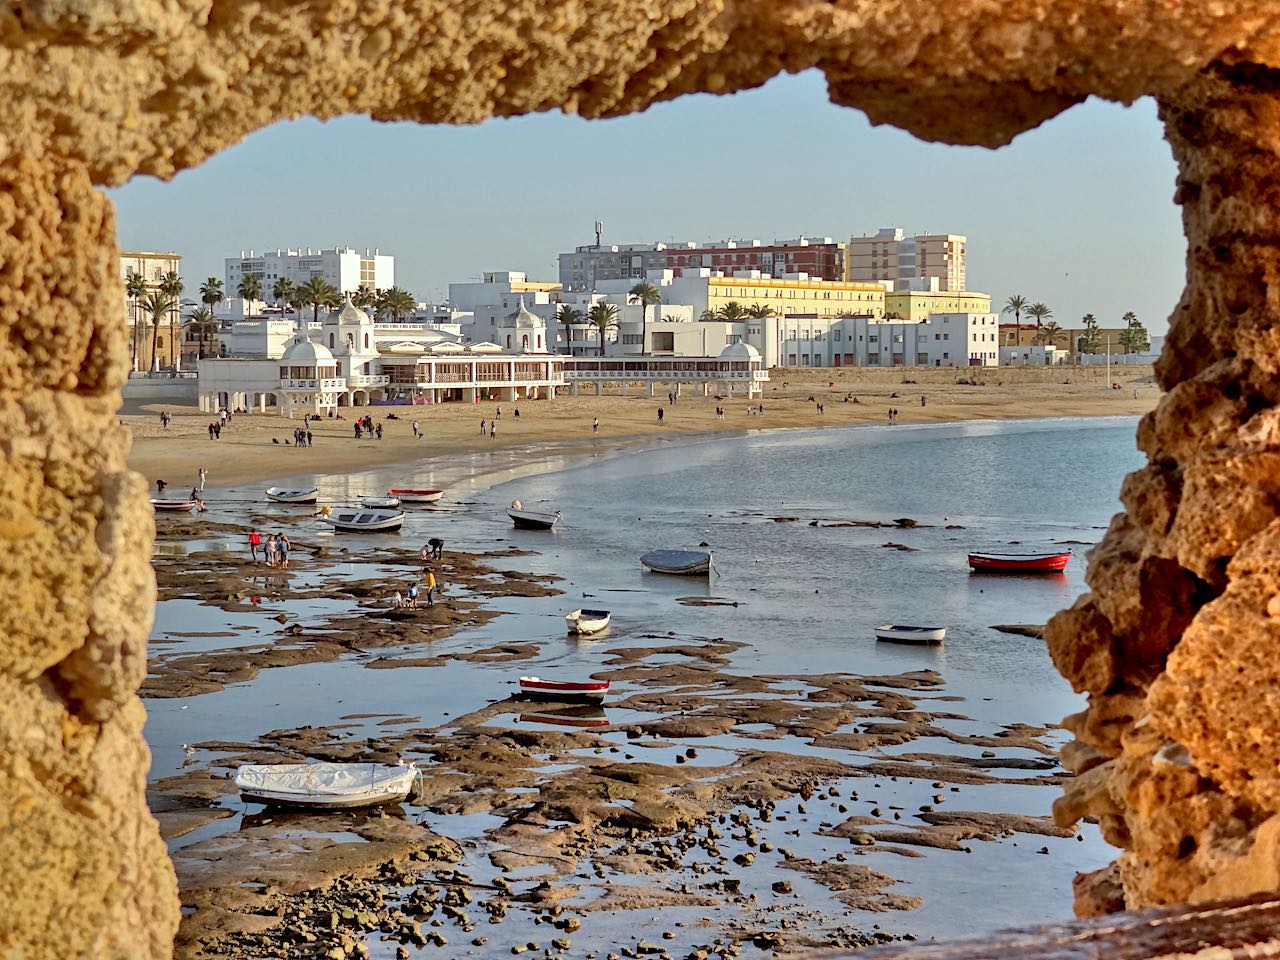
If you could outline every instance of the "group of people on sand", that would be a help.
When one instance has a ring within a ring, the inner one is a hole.
[[[432,538],[421,548],[420,555],[423,565],[423,571],[419,581],[412,581],[407,585],[404,597],[397,591],[392,597],[392,607],[397,608],[418,609],[419,595],[424,595],[428,606],[435,606],[435,596],[438,586],[432,562],[443,558],[444,541],[439,538]]]
[[[269,534],[264,538],[259,530],[252,528],[247,539],[254,562],[258,562],[258,549],[262,547],[263,557],[268,566],[288,569],[291,544],[286,534]]]
[[[376,424],[371,416],[367,415],[357,419],[353,425],[355,439],[360,440],[366,434],[379,440],[383,438],[383,429],[381,424]]]

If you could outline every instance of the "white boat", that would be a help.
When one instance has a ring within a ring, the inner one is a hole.
[[[601,702],[607,694],[611,685],[611,681],[551,681],[536,677],[527,677],[523,676],[518,679],[521,693],[528,697],[566,701],[580,701]]]
[[[361,497],[360,502],[362,506],[374,509],[393,509],[399,507],[401,503],[400,498],[395,496],[369,496],[371,497]]]
[[[188,499],[160,498],[151,498],[151,504],[156,511],[188,511],[195,507],[197,503],[195,500]]]
[[[709,575],[713,562],[712,552],[705,550],[654,550],[643,555],[640,559],[641,564],[653,572],[678,575]]]
[[[877,640],[907,644],[924,645],[934,645],[941,644],[945,638],[946,632],[946,627],[933,627],[885,624],[876,628],[875,633]]]
[[[311,763],[245,764],[237,769],[234,781],[244,801],[269,805],[324,809],[363,807],[403,801],[413,788],[418,773],[412,764],[396,766],[372,763],[349,763],[315,762]]]
[[[265,493],[267,500],[280,503],[299,504],[313,504],[317,502],[318,496],[318,489],[314,487],[307,489],[295,489],[276,487],[268,487]]]
[[[318,516],[321,521],[329,523],[337,530],[345,532],[392,532],[400,529],[404,519],[404,513],[398,510],[374,509],[359,507],[346,507],[330,508],[326,507]]]
[[[609,626],[611,615],[610,611],[604,610],[591,610],[579,609],[565,616],[568,632],[572,634],[594,634],[602,631]]]
[[[387,491],[388,496],[398,497],[403,503],[435,503],[442,499],[445,491],[441,489],[432,490],[428,489],[392,488]]]
[[[525,510],[520,500],[514,500],[507,512],[516,528],[549,530],[562,519],[559,511],[552,512]]]

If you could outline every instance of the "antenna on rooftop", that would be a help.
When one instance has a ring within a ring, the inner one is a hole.
[[[603,222],[597,219],[594,223],[595,241],[597,247],[600,246],[601,242],[603,227]]]

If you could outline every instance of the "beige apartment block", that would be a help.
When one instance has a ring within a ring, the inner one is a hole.
[[[896,290],[885,294],[885,316],[897,315],[902,320],[918,322],[926,320],[935,313],[991,314],[991,294],[965,291],[955,292]]]
[[[856,282],[893,282],[895,288],[932,287],[945,292],[965,291],[966,287],[966,254],[967,236],[946,234],[923,234],[907,237],[900,228],[883,228],[872,237],[851,237],[846,253],[847,279]]]
[[[707,309],[715,315],[730,302],[736,302],[745,309],[758,304],[770,306],[776,316],[804,315],[818,317],[863,316],[882,318],[885,313],[885,290],[882,284],[835,281],[741,277],[708,277],[706,281]]]

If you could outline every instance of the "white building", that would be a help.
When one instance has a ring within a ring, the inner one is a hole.
[[[318,276],[322,277],[342,293],[355,293],[362,285],[378,291],[394,287],[394,257],[367,248],[362,252],[350,247],[337,247],[330,249],[278,249],[257,254],[253,251],[225,259],[224,290],[228,297],[235,297],[243,276],[254,275],[261,279],[264,299],[271,300],[273,287],[278,279],[285,277],[298,286]]]
[[[767,367],[912,366],[954,367],[999,365],[999,318],[997,314],[937,314],[921,322],[891,321],[867,317],[824,318],[787,316],[746,321],[748,342],[759,349]]]
[[[1001,346],[999,350],[999,361],[1001,366],[1048,366],[1066,363],[1071,351],[1053,346],[1035,346]]]
[[[471,402],[483,398],[506,400],[549,398],[563,382],[563,359],[548,352],[546,323],[527,310],[517,309],[495,329],[504,347],[494,342],[466,344],[429,324],[378,324],[349,301],[318,323],[299,323],[285,341],[280,340],[286,321],[251,321],[234,325],[227,341],[246,351],[238,356],[199,361],[199,402],[202,409],[212,410],[225,406],[236,409],[263,411],[273,405],[285,416],[298,412],[334,415],[339,407],[373,404],[423,404],[457,400]]]

